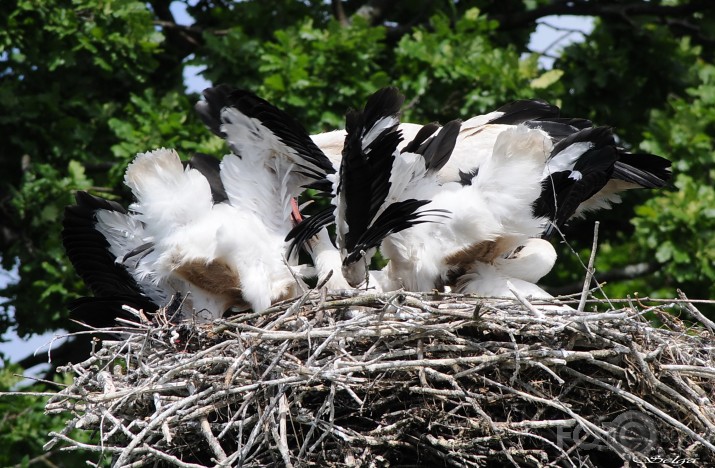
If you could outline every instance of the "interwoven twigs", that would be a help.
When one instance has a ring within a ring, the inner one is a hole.
[[[445,294],[323,292],[313,291],[293,302],[281,304],[263,312],[240,315],[208,325],[145,324],[119,330],[122,339],[106,340],[88,361],[65,369],[76,376],[74,384],[49,399],[46,411],[71,415],[65,432],[52,434],[49,446],[96,451],[112,459],[114,466],[142,466],[157,463],[172,466],[347,466],[419,464],[457,466],[513,465],[518,466],[618,466],[626,459],[648,455],[690,457],[702,466],[715,462],[714,350],[710,325],[690,327],[672,314],[667,328],[652,328],[642,315],[649,312],[666,314],[660,307],[635,306],[599,313],[578,311],[556,301],[545,303],[483,299]],[[83,444],[68,437],[73,428],[99,431],[97,444]],[[630,439],[625,434],[635,420],[641,433]]]

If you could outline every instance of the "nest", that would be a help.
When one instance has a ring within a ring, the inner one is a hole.
[[[295,301],[279,304],[264,312],[239,315],[209,324],[172,324],[156,319],[107,331],[123,338],[104,341],[88,360],[64,369],[74,375],[74,383],[48,400],[47,413],[68,415],[67,427],[60,433],[52,433],[47,448],[58,444],[66,450],[92,450],[98,463],[111,459],[113,466],[507,466],[617,466],[653,462],[715,466],[715,449],[711,436],[715,431],[713,325],[686,300],[650,307],[626,300],[599,313],[568,308],[558,301],[534,303],[431,293],[330,293],[312,290]],[[690,325],[663,309],[674,304],[704,322]],[[94,443],[79,442],[76,429],[94,432]],[[665,325],[654,329],[643,314],[655,314]]]

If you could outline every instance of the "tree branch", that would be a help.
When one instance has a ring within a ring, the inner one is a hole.
[[[626,20],[630,17],[637,16],[654,16],[664,18],[682,17],[691,15],[695,13],[715,9],[715,2],[696,0],[678,5],[665,5],[639,1],[630,3],[615,2],[609,3],[601,2],[562,0],[555,0],[550,3],[532,10],[506,15],[494,15],[492,18],[498,21],[501,29],[516,29],[528,26],[540,18],[555,15],[593,16]]]
[[[179,62],[195,51],[199,46],[203,44],[201,29],[180,25],[178,25],[170,9],[171,1],[163,0],[152,0],[150,3],[156,17],[154,24],[162,27],[164,31],[167,43],[178,55]]]
[[[331,0],[331,5],[333,10],[333,14],[340,24],[345,27],[349,25],[349,21],[346,15],[343,7],[342,0]]]

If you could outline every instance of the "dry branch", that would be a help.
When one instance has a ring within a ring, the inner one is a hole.
[[[670,328],[653,328],[642,315],[662,308],[631,306],[599,313],[578,311],[559,302],[475,298],[453,294],[369,293],[312,291],[300,298],[260,313],[244,314],[203,326],[185,323],[176,326],[155,318],[155,324],[120,328],[123,339],[108,340],[86,361],[64,369],[75,375],[75,383],[51,397],[46,412],[68,416],[65,431],[51,434],[47,449],[90,450],[111,459],[114,466],[336,466],[414,465],[435,466],[619,466],[636,456],[693,458],[699,466],[715,465],[714,357],[711,324],[690,326],[671,315]],[[70,433],[78,428],[100,434],[94,445],[73,440]],[[688,302],[687,311],[697,318],[698,311]]]

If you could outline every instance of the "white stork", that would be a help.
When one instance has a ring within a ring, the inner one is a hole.
[[[197,104],[197,110],[209,127],[225,138],[232,152],[219,163],[209,157],[197,156],[186,169],[175,151],[162,149],[138,155],[126,170],[125,183],[132,191],[136,199],[128,212],[115,205],[87,195],[81,197],[83,216],[83,229],[74,229],[71,215],[66,243],[74,252],[69,256],[77,260],[79,238],[90,230],[96,245],[108,252],[121,268],[118,273],[145,304],[164,305],[172,295],[179,293],[182,299],[181,309],[184,317],[196,314],[201,321],[219,317],[229,308],[263,310],[274,302],[296,296],[299,292],[298,269],[294,258],[288,258],[286,235],[293,226],[291,206],[304,185],[321,182],[332,166],[301,126],[289,116],[265,101],[249,93],[222,86],[205,91],[206,101]],[[80,266],[89,282],[98,282],[102,274]],[[80,264],[89,265],[89,261],[79,260]]]
[[[554,266],[555,254],[551,245],[530,238],[542,235],[547,237],[568,220],[590,210],[605,208],[620,200],[617,192],[633,188],[653,188],[665,186],[670,176],[668,161],[657,156],[645,154],[631,154],[618,147],[609,128],[593,126],[587,119],[560,119],[558,108],[541,101],[517,101],[488,114],[473,117],[463,123],[452,155],[438,174],[438,180],[444,184],[444,193],[431,197],[432,203],[426,207],[454,211],[466,204],[476,210],[480,206],[505,225],[487,235],[489,214],[480,216],[482,233],[475,227],[472,247],[462,249],[462,255],[443,256],[445,238],[435,243],[433,237],[462,231],[460,227],[422,226],[387,237],[381,247],[383,255],[391,259],[387,269],[392,288],[400,286],[418,290],[440,286],[440,280],[472,292],[494,293],[497,289],[484,280],[499,278],[500,291],[507,294],[506,279],[541,297],[548,295],[532,284]],[[539,167],[522,167],[522,172],[507,171],[486,175],[503,162],[505,145],[512,145],[524,154],[535,151],[541,155],[530,161],[540,161]],[[334,162],[344,131],[336,131],[312,136],[314,140]],[[463,197],[448,201],[453,181],[468,187],[477,183],[477,198]],[[398,127],[407,137],[417,134],[423,126],[405,123]],[[448,275],[444,275],[445,263],[453,265]],[[515,248],[523,249],[524,255],[514,255]],[[543,272],[535,280],[531,271]],[[430,287],[435,275],[441,279]],[[460,219],[459,210],[451,218]],[[537,186],[533,177],[540,174]],[[504,184],[500,189],[494,190],[500,183]],[[533,144],[540,148],[527,148]]]
[[[532,216],[531,205],[541,192],[541,172],[551,144],[542,132],[520,126],[501,133],[494,148],[494,156],[486,161],[477,173],[471,176],[468,184],[453,182],[443,184],[433,197],[427,209],[449,211],[451,216],[439,223],[417,226],[386,238],[382,245],[382,255],[389,259],[387,272],[392,281],[410,290],[423,291],[455,284],[456,279],[470,271],[475,264],[491,262],[540,233],[543,228],[544,219]]]
[[[136,213],[129,212],[120,204],[81,191],[76,193],[76,205],[68,206],[65,210],[62,235],[63,244],[75,269],[93,293],[94,297],[83,298],[72,303],[71,308],[75,317],[95,326],[112,326],[115,317],[134,318],[122,309],[122,305],[128,305],[151,314],[174,297],[170,310],[186,317],[192,315],[194,300],[202,302],[200,294],[185,296],[193,288],[179,277],[159,279],[148,258],[154,249],[153,239]],[[218,160],[209,156],[197,154],[185,166],[187,171],[200,172],[209,183],[214,201],[219,202],[226,197],[218,175]]]
[[[402,137],[397,129],[400,108],[404,99],[394,88],[385,88],[372,95],[362,111],[350,111],[346,117],[347,130],[338,173],[329,177],[333,181],[332,206],[300,225],[291,235],[297,245],[301,245],[326,225],[336,222],[337,240],[344,278],[353,286],[374,282],[382,283],[383,274],[368,272],[370,259],[384,238],[419,224],[432,221],[446,213],[442,210],[426,210],[420,209],[429,203],[429,199],[417,199],[412,196],[429,196],[429,190],[414,190],[417,183],[425,187],[425,181],[445,163],[451,153],[459,126],[458,122],[450,123],[438,138],[430,138],[436,127],[419,132],[402,153],[397,149]],[[382,289],[387,285],[377,284]]]
[[[541,233],[546,220],[532,214],[532,205],[541,193],[542,172],[552,146],[545,132],[521,126],[501,126],[479,170],[469,174],[459,173],[459,181],[444,182],[443,175],[451,163],[450,156],[464,133],[459,131],[459,122],[451,122],[434,135],[439,126],[402,126],[413,138],[408,144],[400,145],[401,132],[398,128],[398,111],[404,99],[393,88],[378,92],[369,99],[362,114],[348,114],[346,137],[333,199],[338,226],[338,243],[343,247],[344,271],[353,285],[365,275],[365,263],[358,263],[355,259],[368,258],[380,242],[381,253],[390,261],[384,271],[384,288],[423,291],[455,284],[457,278],[471,271],[477,264],[494,262]],[[524,109],[515,109],[511,113],[531,117],[536,114],[531,103]],[[323,213],[311,227],[315,228],[333,219]],[[306,229],[296,240],[303,241],[312,230]],[[326,142],[319,137],[313,138],[319,144]],[[401,229],[390,229],[402,222]],[[356,238],[370,240],[361,244]],[[382,148],[381,154],[372,148]],[[545,105],[537,103],[540,111]],[[502,113],[486,119],[501,117]],[[334,151],[328,144],[327,152]]]
[[[553,297],[536,284],[542,277],[549,273],[555,262],[557,257],[556,251],[549,241],[537,238],[530,238],[512,252],[496,258],[490,262],[474,262],[468,270],[458,278],[454,287],[454,292],[469,294],[475,294],[487,297],[513,297],[508,282],[524,297],[530,297],[536,299],[549,299]]]
[[[559,117],[559,108],[537,100],[524,100],[513,102],[487,114],[473,117],[463,122],[452,156],[439,173],[440,182],[460,181],[467,183],[483,164],[492,157],[497,139],[504,132],[519,124],[545,132],[554,147],[543,170],[542,193],[534,207],[534,216],[545,216],[560,228],[571,218],[581,216],[586,212],[605,208],[620,201],[620,192],[636,188],[658,188],[666,186],[670,178],[670,162],[662,157],[649,154],[632,154],[617,146],[611,129],[607,127],[593,127],[592,123],[585,119]],[[311,136],[320,147],[336,165],[345,131],[339,130]],[[408,142],[423,126],[403,122],[399,127]],[[553,233],[551,224],[545,227],[546,235]]]

